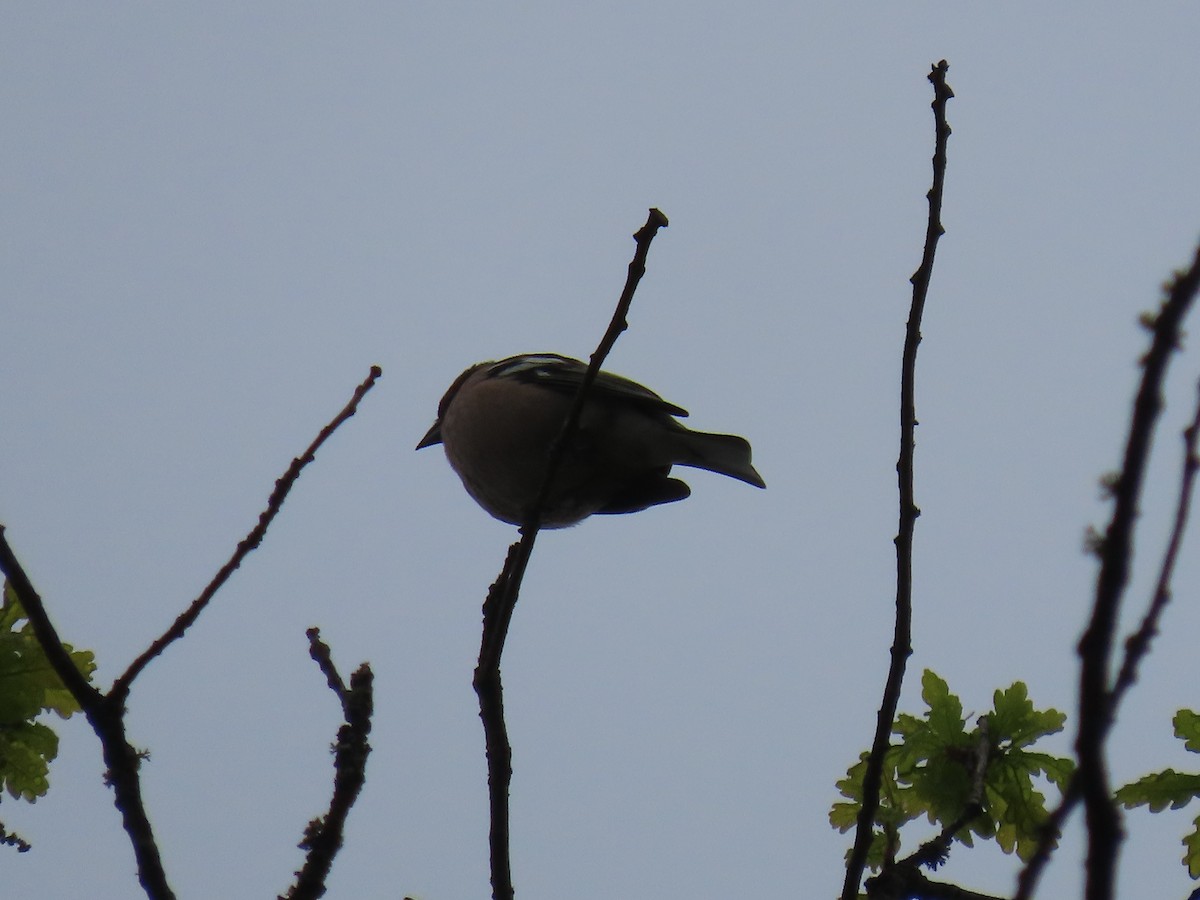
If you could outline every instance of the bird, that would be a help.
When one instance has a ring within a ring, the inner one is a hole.
[[[689,430],[676,420],[689,414],[651,390],[624,377],[601,370],[588,391],[575,432],[566,446],[539,518],[540,528],[561,528],[573,525],[593,514],[625,514],[688,498],[690,486],[670,474],[673,465],[690,466],[722,474],[763,489],[766,484],[751,463],[751,446],[743,437]],[[547,460],[588,367],[576,359],[552,353],[530,353],[475,364],[460,374],[441,398],[435,422],[417,445],[417,450],[441,443],[449,462],[469,493],[485,511],[505,523],[526,525],[542,485]]]

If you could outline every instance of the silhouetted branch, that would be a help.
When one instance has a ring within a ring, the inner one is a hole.
[[[0,526],[0,566],[17,596],[49,661],[60,679],[80,706],[101,742],[107,781],[114,791],[114,802],[122,816],[123,826],[130,838],[138,868],[138,880],[150,900],[173,900],[174,894],[167,881],[161,858],[143,802],[138,774],[140,755],[126,740],[123,705],[110,694],[104,695],[91,686],[75,666],[47,615],[42,600],[13,553]]]
[[[260,545],[270,524],[278,513],[291,488],[305,466],[315,458],[315,453],[343,422],[354,415],[362,398],[373,386],[383,372],[378,366],[373,366],[367,379],[358,387],[349,403],[325,426],[303,454],[294,460],[285,473],[277,482],[266,507],[259,517],[258,523],[237,546],[233,554],[199,595],[168,629],[143,652],[115,682],[110,693],[115,702],[122,703],[133,681],[147,665],[183,634],[198,617],[216,593],[226,582],[247,555]]]
[[[1114,486],[1114,512],[1099,547],[1100,566],[1091,620],[1078,646],[1081,659],[1079,728],[1076,744],[1080,790],[1086,813],[1088,837],[1086,900],[1111,900],[1121,837],[1120,815],[1113,799],[1105,761],[1105,742],[1113,717],[1109,667],[1121,600],[1127,583],[1140,496],[1157,419],[1163,405],[1161,390],[1172,351],[1179,346],[1182,323],[1200,285],[1200,250],[1190,270],[1177,275],[1165,300],[1150,326],[1153,330],[1152,346],[1143,359],[1143,375],[1134,406],[1121,472]]]
[[[1191,424],[1183,431],[1184,455],[1176,509],[1172,530],[1161,564],[1154,595],[1140,627],[1127,639],[1124,661],[1113,688],[1111,700],[1114,716],[1124,694],[1136,681],[1138,666],[1148,650],[1153,637],[1158,634],[1158,623],[1171,597],[1171,583],[1178,554],[1189,516],[1190,506],[1197,471],[1200,467],[1200,461],[1197,457],[1197,443],[1200,432],[1200,402],[1198,402]]]
[[[1125,662],[1111,691],[1108,687],[1108,669],[1121,598],[1127,579],[1140,492],[1156,421],[1162,405],[1161,390],[1171,352],[1179,345],[1183,321],[1200,285],[1200,247],[1189,270],[1177,274],[1157,315],[1143,320],[1153,333],[1150,349],[1142,359],[1143,374],[1131,419],[1122,470],[1113,483],[1114,508],[1108,529],[1097,547],[1101,562],[1092,617],[1078,648],[1081,657],[1080,722],[1075,749],[1080,762],[1058,807],[1050,813],[1037,848],[1020,873],[1014,900],[1031,900],[1053,847],[1075,805],[1083,798],[1088,812],[1088,855],[1086,897],[1090,900],[1113,897],[1116,861],[1121,837],[1119,814],[1112,799],[1104,761],[1104,742],[1115,712],[1115,704],[1136,678],[1137,663],[1146,651],[1169,595],[1169,582],[1174,563],[1174,546],[1181,537],[1194,477],[1197,415],[1185,436],[1185,463],[1173,533],[1162,565],[1154,599],[1143,623],[1127,644]]]
[[[368,741],[373,710],[373,675],[368,664],[364,663],[352,674],[348,689],[334,666],[329,648],[320,638],[319,628],[311,628],[307,631],[311,655],[326,676],[327,684],[339,699],[345,721],[339,729],[334,749],[334,788],[328,812],[324,816],[311,821],[299,846],[309,852],[292,888],[277,900],[315,900],[326,893],[326,881],[334,859],[342,846],[346,819],[365,782],[365,767],[371,748]]]
[[[104,696],[91,685],[75,665],[48,616],[41,598],[7,542],[4,525],[0,525],[0,567],[15,592],[40,644],[49,662],[62,682],[82,709],[86,712],[101,705]]]
[[[924,251],[920,266],[911,278],[913,293],[903,354],[901,381],[901,445],[897,466],[900,500],[899,531],[895,540],[897,560],[896,616],[890,666],[863,784],[862,804],[857,821],[855,840],[848,862],[841,900],[853,900],[857,895],[873,834],[884,765],[908,657],[911,653],[912,548],[915,523],[919,510],[915,504],[913,484],[913,461],[915,446],[915,369],[922,315],[931,278],[937,243],[944,230],[940,218],[946,167],[946,147],[951,130],[946,119],[946,104],[955,95],[946,82],[948,63],[943,60],[933,67],[928,77],[934,88],[935,145],[932,187],[928,193],[929,211]]]
[[[908,867],[894,867],[885,872],[866,880],[867,895],[870,900],[1006,900],[1003,898],[968,890],[954,885],[932,881],[916,868]]]
[[[569,439],[577,427],[586,394],[620,333],[628,327],[626,317],[639,282],[644,273],[649,246],[660,228],[668,226],[667,218],[658,209],[651,209],[646,223],[635,233],[636,249],[628,268],[627,280],[608,329],[594,353],[561,430],[552,444],[537,499],[520,530],[522,539],[510,546],[502,571],[491,587],[483,606],[483,623],[480,653],[473,681],[478,698],[485,735],[490,807],[490,829],[489,834],[492,888],[494,900],[510,900],[513,896],[509,847],[509,793],[512,753],[505,726],[502,685],[499,666],[510,623],[526,568],[539,530],[542,511]]]
[[[1058,807],[1052,810],[1040,829],[1041,834],[1037,847],[1018,875],[1017,890],[1013,900],[1028,900],[1032,897],[1041,873],[1048,861],[1057,841],[1061,836],[1064,824],[1074,810],[1081,796],[1077,770],[1071,776]]]
[[[91,686],[76,668],[48,616],[42,600],[10,548],[0,525],[0,567],[16,594],[52,667],[83,711],[101,743],[106,769],[106,781],[114,790],[114,805],[118,808],[135,853],[139,881],[150,900],[174,900],[174,894],[168,883],[140,789],[139,766],[143,755],[127,741],[124,703],[133,679],[168,645],[182,635],[249,552],[258,546],[303,467],[313,460],[316,451],[340,424],[355,413],[359,401],[381,375],[379,367],[372,367],[369,377],[356,390],[350,403],[323,429],[301,457],[293,461],[287,472],[277,482],[266,509],[260,516],[258,524],[240,544],[234,554],[200,595],[166,632],[117,679],[107,694]],[[351,705],[355,714],[346,713],[348,723],[366,714],[369,731],[370,671],[364,666],[354,677],[365,681],[365,690],[356,696],[354,692],[363,686],[352,681],[350,693],[354,701],[343,700],[344,709]],[[346,741],[353,748],[353,734]]]

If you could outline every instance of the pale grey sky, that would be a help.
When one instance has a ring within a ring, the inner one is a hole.
[[[470,362],[525,351],[589,354],[608,320],[648,206],[670,216],[610,365],[692,411],[691,426],[749,437],[767,492],[697,471],[688,502],[542,536],[517,610],[503,668],[513,750],[513,864],[518,897],[830,897],[838,891],[848,839],[826,824],[835,782],[870,740],[892,632],[898,375],[910,275],[921,257],[932,146],[929,64],[949,59],[951,142],[944,225],[919,362],[915,646],[903,708],[917,712],[920,670],[935,668],[974,712],[989,707],[992,689],[1025,679],[1034,702],[1073,715],[1058,751],[1073,737],[1077,640],[1095,575],[1081,535],[1106,514],[1095,479],[1116,465],[1144,337],[1135,320],[1200,237],[1200,10],[1193,4],[959,4],[573,4],[9,4],[0,15],[0,272],[0,519],[65,639],[96,652],[105,684],[198,592],[253,522],[275,479],[377,362],[385,376],[301,480],[268,537],[186,639],[148,669],[131,694],[131,739],[152,752],[143,781],[170,875],[181,897],[268,897],[287,888],[304,822],[325,807],[337,710],[306,650],[304,628],[319,624],[344,670],[372,661],[378,704],[369,779],[330,882],[331,897],[469,900],[487,895],[485,768],[472,679],[481,601],[516,533],[476,509],[438,452],[413,453],[448,382]],[[32,808],[5,799],[0,817],[37,846],[0,860],[6,896],[135,898],[132,855],[104,786],[96,739],[76,720],[65,725],[51,794]],[[1174,709],[1196,705],[1197,561],[1193,532],[1177,577],[1177,603],[1112,738],[1116,781],[1156,768],[1200,769],[1169,735]],[[1172,489],[1199,360],[1178,358],[1148,497],[1132,608],[1140,611]],[[1126,896],[1186,896],[1179,841],[1197,810],[1156,817],[1134,812],[1121,874]],[[956,850],[943,875],[978,891],[1009,892],[1016,864],[993,849]],[[1076,829],[1045,880],[1043,896],[1075,896],[1081,862]]]

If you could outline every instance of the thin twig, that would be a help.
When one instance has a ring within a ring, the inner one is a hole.
[[[483,624],[480,653],[473,681],[478,698],[485,736],[490,808],[490,827],[489,834],[492,890],[494,900],[511,900],[513,893],[509,847],[509,793],[512,753],[505,725],[500,663],[509,627],[527,565],[539,530],[542,511],[568,443],[577,426],[587,392],[619,335],[629,326],[626,319],[636,289],[644,272],[649,246],[660,228],[668,226],[667,218],[658,209],[651,209],[646,223],[635,233],[636,249],[628,268],[626,283],[608,329],[594,353],[561,429],[550,448],[543,478],[536,500],[520,530],[522,538],[510,547],[501,573],[491,587],[483,607]]]
[[[1088,843],[1085,897],[1089,900],[1110,900],[1113,896],[1121,835],[1120,814],[1113,799],[1105,759],[1105,742],[1113,717],[1109,669],[1121,601],[1127,584],[1140,497],[1156,423],[1162,407],[1161,391],[1172,352],[1179,346],[1182,323],[1200,285],[1200,249],[1190,270],[1177,276],[1153,324],[1152,346],[1143,360],[1143,375],[1134,406],[1121,473],[1115,485],[1113,514],[1099,549],[1100,567],[1091,619],[1077,649],[1081,658],[1079,730],[1077,736],[1078,777],[1087,820]]]
[[[901,443],[897,467],[900,499],[899,532],[895,540],[897,560],[896,616],[890,666],[864,780],[862,805],[858,816],[855,840],[848,862],[841,900],[853,900],[857,895],[874,831],[874,818],[878,808],[883,769],[908,657],[911,652],[912,551],[915,523],[919,510],[915,504],[913,483],[916,415],[915,410],[915,369],[922,315],[931,278],[937,243],[944,230],[940,218],[947,158],[946,147],[951,130],[946,119],[946,104],[955,95],[945,80],[949,64],[944,59],[933,66],[928,77],[934,88],[935,145],[932,187],[928,193],[929,211],[923,258],[912,278],[913,293],[903,354],[901,381]]]
[[[1040,837],[1036,848],[1018,875],[1017,889],[1013,900],[1028,900],[1032,898],[1041,874],[1061,836],[1064,824],[1072,813],[1080,800],[1081,794],[1077,771],[1072,774],[1058,806],[1050,812],[1046,820],[1040,827]]]
[[[326,883],[333,861],[343,844],[345,821],[365,782],[367,758],[372,750],[368,741],[373,710],[373,673],[365,662],[352,675],[348,689],[337,671],[328,646],[321,640],[318,628],[307,630],[311,655],[326,677],[327,683],[341,703],[345,722],[339,729],[334,749],[334,788],[327,814],[311,821],[299,846],[307,851],[304,863],[292,888],[277,900],[315,900],[326,893]]]
[[[306,635],[309,640],[309,650],[310,656],[317,664],[326,678],[328,687],[332,690],[342,703],[344,715],[348,715],[346,708],[347,689],[333,662],[330,648],[320,637],[319,628],[313,627],[306,630]]]
[[[1178,554],[1189,516],[1191,499],[1197,472],[1200,468],[1200,460],[1197,456],[1197,444],[1200,433],[1200,402],[1198,402],[1191,424],[1183,431],[1184,453],[1175,515],[1171,534],[1162,560],[1153,598],[1139,628],[1126,640],[1124,660],[1112,690],[1111,702],[1114,716],[1124,694],[1136,681],[1139,664],[1148,651],[1153,638],[1158,632],[1158,624],[1171,598],[1171,583]]]
[[[356,413],[358,404],[383,373],[379,366],[373,366],[367,379],[359,385],[349,403],[325,426],[303,454],[292,462],[285,474],[278,480],[257,523],[238,545],[230,558],[221,568],[201,593],[164,633],[143,652],[114,683],[111,692],[114,702],[123,703],[133,681],[148,664],[185,633],[249,553],[260,545],[270,525],[304,467],[315,459],[315,453],[342,423]]]

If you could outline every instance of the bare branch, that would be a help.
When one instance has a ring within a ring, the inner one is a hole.
[[[354,414],[359,401],[381,375],[379,367],[373,367],[367,380],[357,388],[352,400],[323,430],[276,484],[266,509],[261,515],[258,523],[198,599],[176,620],[175,624],[130,666],[106,695],[91,686],[76,668],[45,611],[44,604],[5,539],[4,528],[0,525],[0,566],[21,603],[48,660],[83,711],[101,743],[108,784],[114,789],[114,804],[120,812],[137,860],[139,881],[150,900],[174,900],[145,807],[140,787],[139,766],[143,754],[130,744],[126,735],[124,702],[133,679],[170,643],[182,635],[249,552],[257,547],[303,467],[314,458],[316,451],[341,423]],[[367,686],[364,696],[369,700],[369,670],[364,667]],[[357,688],[352,680],[351,693]],[[354,721],[348,711],[347,721]]]
[[[312,627],[305,632],[309,640],[309,648],[310,656],[316,663],[326,677],[327,684],[343,704],[343,713],[348,716],[346,705],[347,689],[333,662],[330,649],[320,638],[320,632],[318,628]]]
[[[899,532],[895,540],[897,560],[896,616],[890,666],[863,784],[862,806],[858,816],[855,840],[848,862],[841,900],[853,900],[857,895],[872,838],[882,779],[882,773],[908,658],[911,653],[912,552],[915,522],[919,512],[914,500],[913,463],[915,444],[915,376],[916,356],[921,338],[920,327],[938,241],[944,230],[940,218],[947,158],[946,147],[951,130],[946,119],[946,104],[955,95],[946,82],[948,63],[943,60],[932,67],[928,78],[934,87],[935,149],[933,157],[933,184],[928,194],[929,210],[924,251],[920,266],[911,278],[913,292],[903,356],[901,379],[901,446],[897,467],[900,499]]]
[[[1163,403],[1161,392],[1172,351],[1179,346],[1182,324],[1200,285],[1200,249],[1190,270],[1177,276],[1154,322],[1151,348],[1143,359],[1143,376],[1135,402],[1120,476],[1115,484],[1113,513],[1099,550],[1101,564],[1091,619],[1078,647],[1081,659],[1079,728],[1076,744],[1080,789],[1087,819],[1088,839],[1086,896],[1088,900],[1110,900],[1113,896],[1121,835],[1120,815],[1113,800],[1105,760],[1105,742],[1114,714],[1109,678],[1109,668],[1120,605],[1128,579],[1139,500],[1155,428]]]
[[[495,900],[511,900],[513,893],[509,848],[509,792],[512,754],[504,718],[503,695],[499,666],[509,627],[527,565],[539,530],[542,511],[569,440],[576,429],[587,393],[620,333],[629,327],[626,318],[637,286],[645,272],[645,263],[650,245],[659,229],[668,225],[667,217],[656,209],[651,209],[646,223],[634,235],[636,243],[635,255],[629,265],[626,282],[608,329],[590,359],[588,368],[561,429],[551,446],[537,499],[521,528],[521,539],[510,547],[501,573],[491,587],[483,607],[483,624],[480,654],[473,681],[478,698],[485,735],[490,807],[490,833],[491,883]]]
[[[0,567],[17,596],[39,642],[56,674],[85,713],[100,707],[103,702],[103,695],[91,685],[75,665],[48,616],[43,601],[20,564],[6,539],[4,526],[0,524]]]
[[[1183,431],[1184,451],[1176,509],[1172,530],[1161,564],[1154,595],[1140,627],[1126,641],[1125,658],[1113,688],[1111,700],[1114,716],[1124,694],[1136,681],[1138,666],[1148,651],[1153,638],[1158,632],[1158,624],[1171,598],[1171,583],[1179,550],[1188,520],[1194,484],[1200,461],[1197,456],[1197,443],[1200,432],[1200,402],[1198,402],[1191,424]]]
[[[123,703],[133,681],[148,664],[185,633],[249,553],[260,545],[270,525],[304,467],[315,459],[315,453],[343,422],[354,415],[362,398],[373,386],[383,371],[377,366],[373,366],[367,379],[358,387],[349,403],[322,430],[301,456],[293,460],[285,474],[278,480],[265,508],[255,526],[237,546],[231,557],[221,568],[201,593],[164,633],[145,650],[114,683],[110,693],[116,703]]]
[[[124,827],[133,847],[138,868],[138,879],[150,900],[173,900],[175,895],[169,885],[141,794],[138,772],[140,756],[126,739],[123,706],[110,695],[104,695],[88,684],[71,660],[45,610],[43,602],[6,541],[3,526],[0,526],[0,566],[17,596],[51,665],[78,703],[101,742],[107,780],[114,792],[114,802],[121,813]]]
[[[1115,713],[1115,705],[1136,676],[1137,663],[1145,652],[1169,595],[1169,581],[1174,562],[1173,546],[1181,536],[1192,486],[1196,436],[1193,425],[1185,435],[1186,456],[1174,529],[1160,573],[1156,595],[1139,631],[1128,641],[1125,662],[1111,691],[1108,687],[1108,669],[1121,598],[1127,581],[1141,488],[1156,421],[1162,405],[1161,390],[1172,350],[1179,346],[1182,323],[1200,285],[1200,247],[1189,270],[1177,273],[1157,316],[1143,320],[1153,332],[1151,347],[1142,359],[1143,374],[1130,423],[1122,471],[1113,484],[1115,503],[1110,523],[1099,548],[1101,563],[1091,621],[1081,640],[1080,721],[1075,750],[1080,762],[1060,803],[1045,823],[1039,845],[1020,873],[1014,900],[1030,900],[1064,825],[1080,799],[1086,804],[1088,827],[1087,899],[1113,897],[1116,862],[1121,838],[1120,817],[1111,795],[1104,758],[1104,743]]]
[[[326,676],[327,683],[341,703],[345,722],[339,729],[334,749],[334,788],[328,811],[325,815],[311,821],[299,846],[309,852],[292,888],[277,900],[315,900],[326,893],[326,883],[333,861],[343,844],[345,821],[365,782],[367,759],[371,751],[368,740],[373,710],[373,673],[365,662],[352,675],[348,689],[334,665],[329,648],[320,638],[319,628],[311,628],[307,631],[311,655]]]
[[[887,872],[866,880],[867,895],[870,900],[1004,900],[1004,898],[968,890],[954,885],[932,881],[915,867],[894,867]]]

